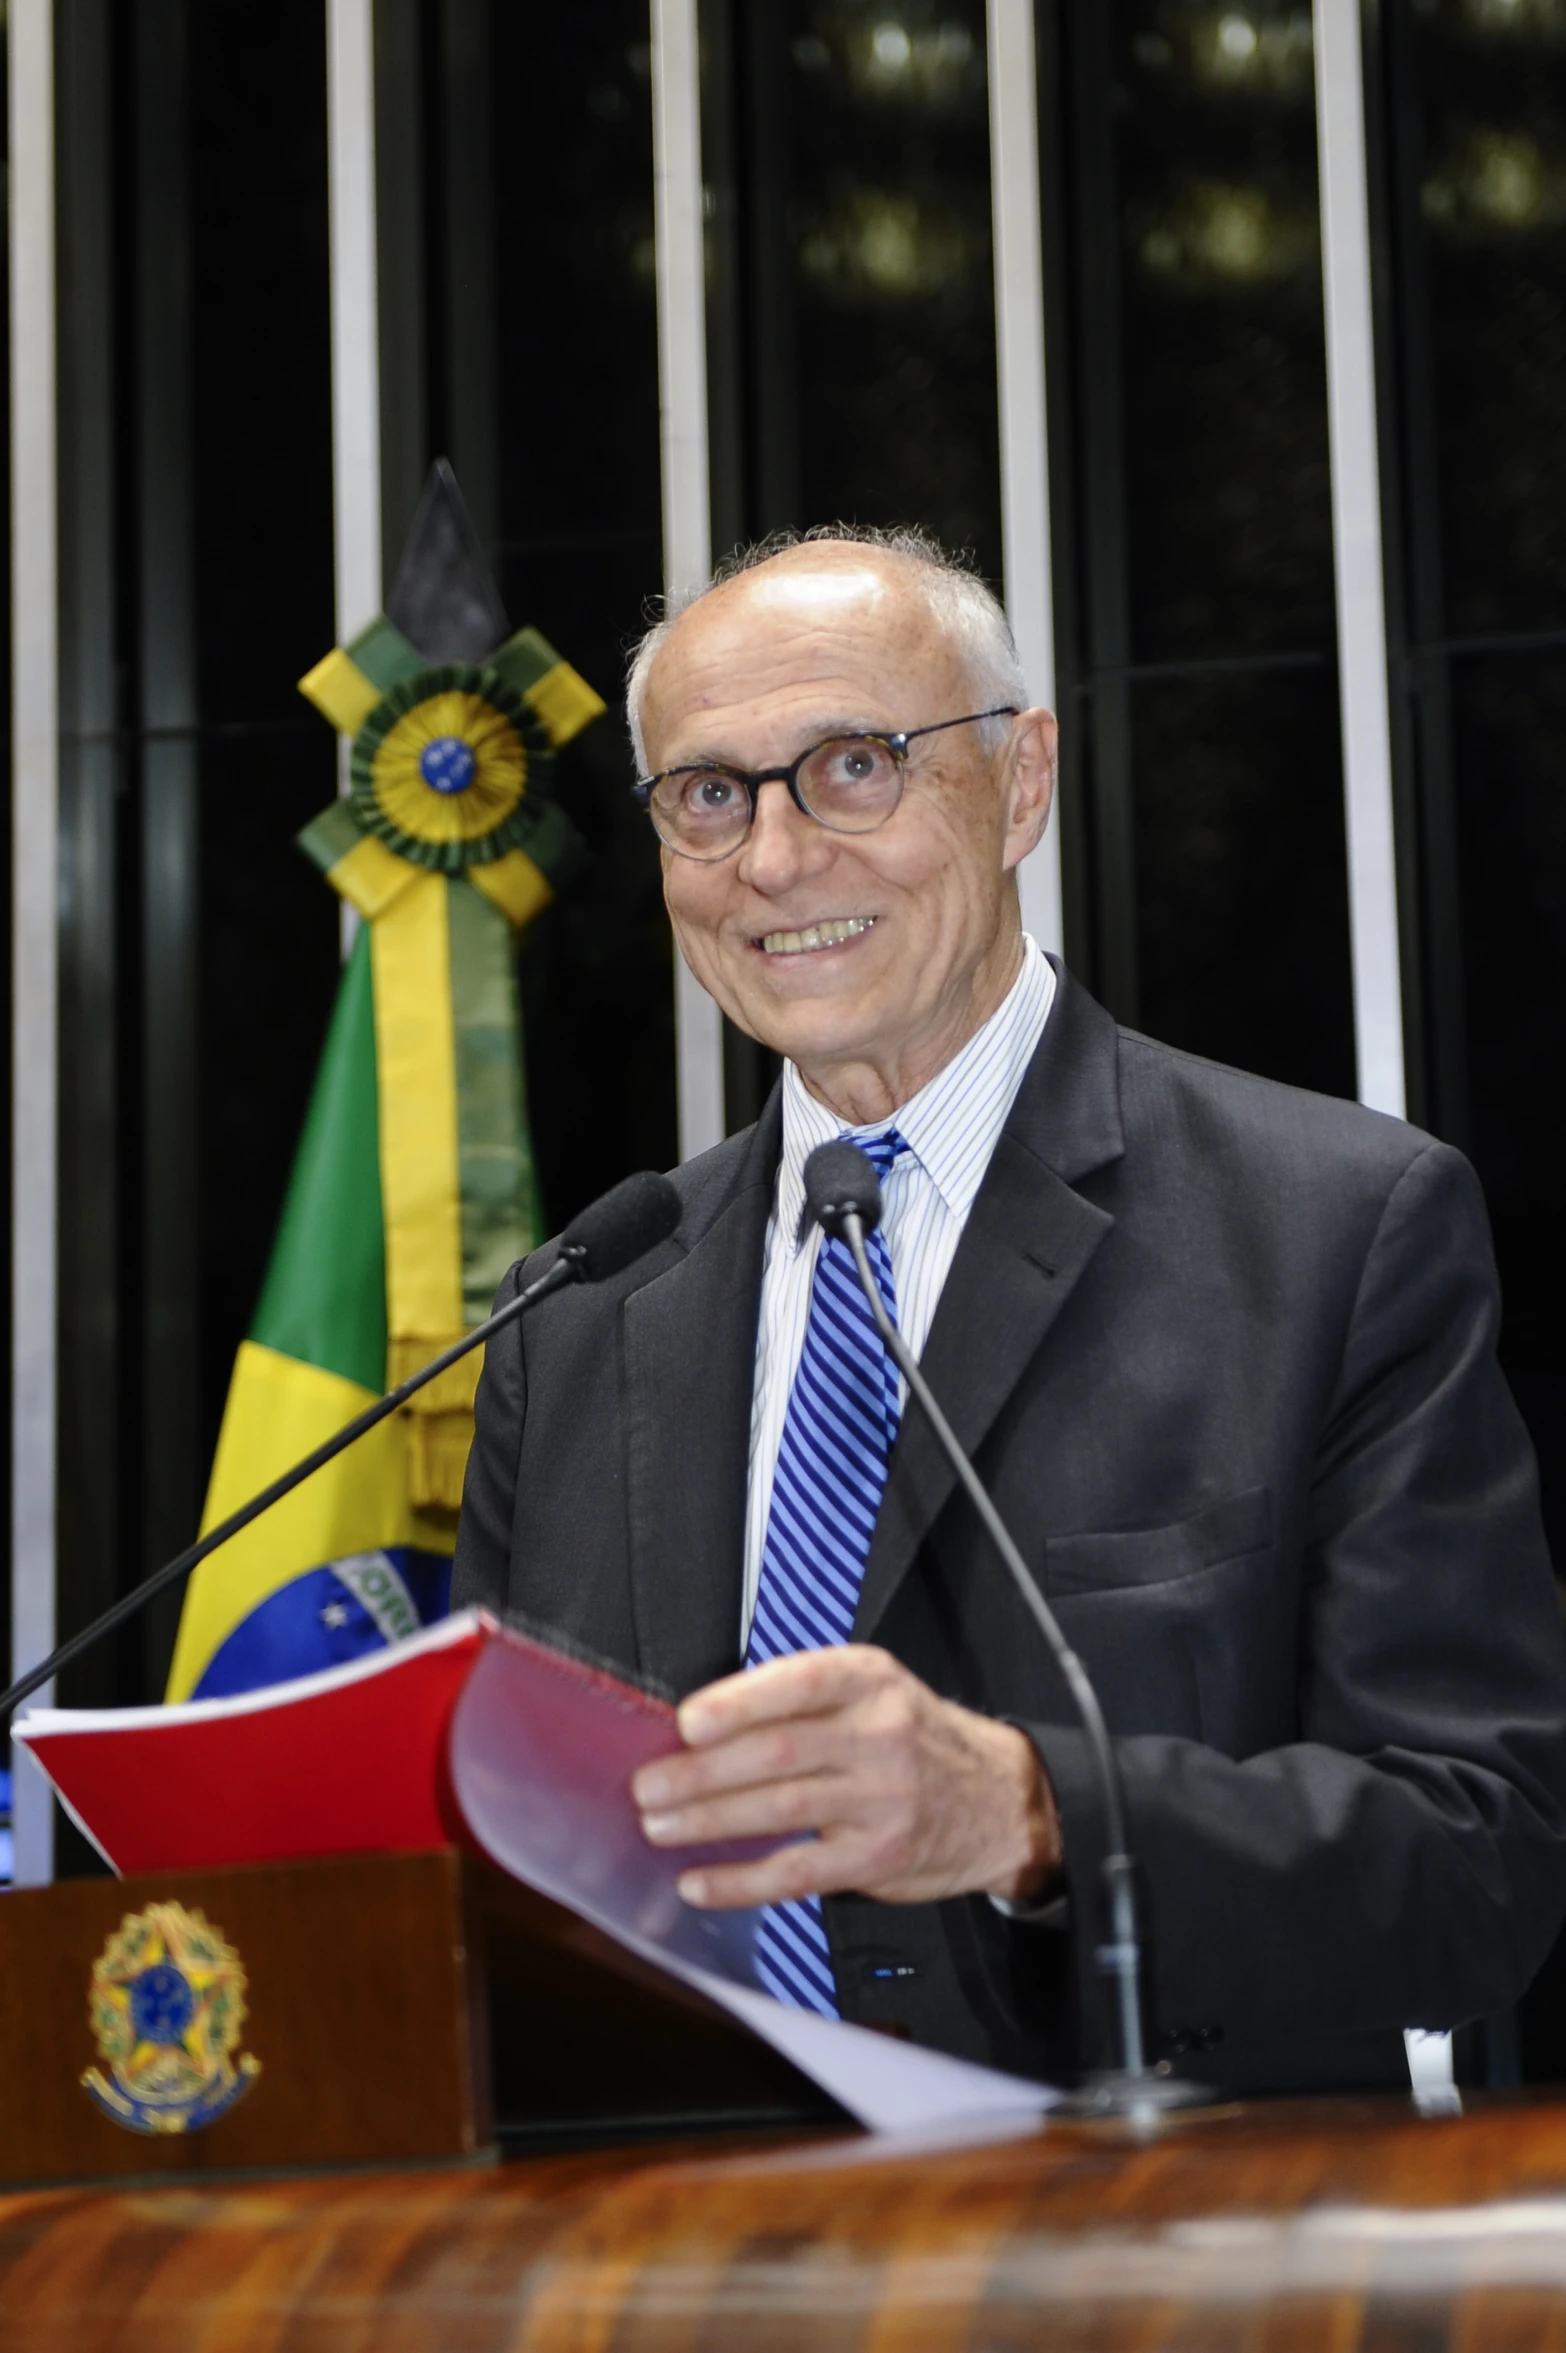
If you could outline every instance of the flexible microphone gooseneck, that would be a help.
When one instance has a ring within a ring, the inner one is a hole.
[[[1142,1951],[1135,1866],[1127,1836],[1125,1800],[1119,1768],[1094,1686],[1041,1592],[885,1305],[867,1255],[864,1239],[880,1225],[882,1206],[879,1182],[869,1157],[847,1139],[818,1146],[807,1158],[803,1172],[807,1212],[826,1234],[847,1243],[880,1335],[924,1413],[1061,1672],[1086,1733],[1104,1818],[1107,1850],[1101,1868],[1107,1935],[1095,1944],[1094,1957],[1106,1990],[1117,2066],[1088,2073],[1068,2112],[1135,2116],[1211,2098],[1206,2087],[1186,2082],[1149,2063],[1144,2046],[1142,2003]]]
[[[561,1235],[556,1258],[546,1272],[497,1312],[374,1403],[199,1540],[154,1573],[0,1695],[0,1726],[7,1722],[18,1704],[147,1604],[401,1406],[421,1388],[551,1294],[578,1282],[596,1282],[616,1275],[670,1236],[679,1222],[682,1203],[668,1178],[646,1171],[627,1178],[580,1213]]]

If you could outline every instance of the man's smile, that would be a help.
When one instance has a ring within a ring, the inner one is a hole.
[[[776,930],[763,935],[757,943],[766,954],[773,955],[799,955],[839,946],[868,932],[879,918],[873,916],[853,916],[822,921],[794,930]]]

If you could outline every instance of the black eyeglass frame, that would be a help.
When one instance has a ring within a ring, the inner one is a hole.
[[[829,745],[842,742],[869,742],[887,747],[897,763],[900,779],[905,779],[907,746],[918,738],[999,716],[1016,716],[1021,706],[1007,705],[888,735],[872,730],[837,731],[805,749],[791,764],[753,773],[715,761],[686,763],[635,781],[630,788],[638,806],[647,814],[661,843],[673,854],[700,863],[719,863],[736,853],[753,826],[759,788],[768,781],[784,782],[796,807],[816,824],[848,838],[878,830],[895,814],[903,795],[900,781],[898,800],[874,826],[862,828],[836,827],[810,807],[800,791],[799,774],[805,763]],[[651,804],[653,791],[669,777],[710,774],[726,778],[744,788],[750,810],[746,825],[729,848],[707,859],[668,840],[659,829]]]

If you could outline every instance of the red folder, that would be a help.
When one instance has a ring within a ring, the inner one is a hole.
[[[449,1773],[449,1733],[456,1702],[486,1647],[504,1645],[508,1685],[543,1739],[619,1811],[629,1810],[629,1778],[641,1763],[680,1747],[672,1707],[471,1610],[351,1665],[235,1698],[115,1711],[33,1710],[13,1734],[37,1758],[72,1817],[120,1874],[476,1843],[464,1823]]]

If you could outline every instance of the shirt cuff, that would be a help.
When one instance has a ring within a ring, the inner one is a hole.
[[[1003,1918],[1016,1923],[1049,1928],[1058,1932],[1066,1931],[1070,1925],[1070,1899],[1064,1892],[1040,1899],[1014,1901],[989,1894],[988,1901]]]
[[[1057,1884],[1051,1892],[1039,1898],[1014,1901],[989,1894],[988,1901],[1003,1918],[1019,1924],[1045,1927],[1058,1932],[1067,1932],[1071,1925],[1069,1895]],[[1013,1717],[1006,1717],[1003,1721],[1024,1734],[1039,1756],[1040,1767],[1048,1779],[1048,1768],[1033,1727]]]

